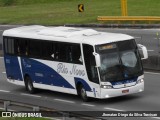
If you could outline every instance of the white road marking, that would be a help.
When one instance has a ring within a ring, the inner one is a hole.
[[[38,97],[42,97],[38,95],[33,95],[24,93],[21,93],[21,95],[25,96]]]
[[[155,50],[148,50],[146,51],[152,52]]]
[[[41,117],[44,118],[52,120],[63,120],[61,119],[51,117]]]
[[[156,119],[160,119],[160,117],[150,117]]]
[[[73,101],[66,100],[60,99],[54,99],[54,100],[62,102],[72,103],[76,103]]]
[[[96,106],[95,105],[89,104],[82,103],[84,104],[80,104],[82,105],[92,107]]]
[[[157,40],[158,39],[160,40],[160,38],[155,38],[153,38]]]
[[[149,72],[145,72],[143,73],[151,74],[160,75],[160,73]]]
[[[107,108],[109,107],[103,109],[105,109],[115,111],[124,111],[124,110],[112,108]]]
[[[137,39],[141,39],[143,37],[136,37],[136,36],[133,38]]]
[[[146,50],[149,52],[153,52],[155,50]],[[141,49],[140,48],[140,50],[141,50]]]
[[[0,92],[10,93],[9,92],[11,91],[4,90],[0,90]]]
[[[4,74],[6,74],[6,72],[1,72]]]

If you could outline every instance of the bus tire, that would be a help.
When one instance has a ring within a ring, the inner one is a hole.
[[[35,89],[32,82],[31,78],[28,76],[25,78],[25,86],[28,92],[31,94],[35,93]]]
[[[86,92],[85,87],[84,89],[83,85],[80,85],[79,89],[79,93],[81,98],[84,102],[88,102],[89,100],[89,99]]]

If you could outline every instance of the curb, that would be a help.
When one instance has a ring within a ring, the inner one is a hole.
[[[160,24],[66,24],[63,26],[72,27],[96,27],[111,28],[134,28],[135,29],[136,28],[141,29],[148,28],[146,29],[156,28],[160,28]]]

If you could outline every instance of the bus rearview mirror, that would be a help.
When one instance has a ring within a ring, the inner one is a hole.
[[[147,49],[146,47],[140,44],[138,44],[138,47],[142,50],[143,56],[144,57],[140,59],[144,60],[142,59],[147,59],[148,58],[148,54]]]
[[[93,54],[95,57],[96,63],[96,67],[100,67],[101,65],[100,55],[97,53],[93,52]]]

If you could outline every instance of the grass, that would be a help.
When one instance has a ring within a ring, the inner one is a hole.
[[[82,1],[74,0],[11,0],[13,3],[10,5],[4,5],[3,2],[5,0],[0,0],[0,24],[33,24],[50,25],[54,25],[75,24],[79,24],[96,23],[100,23],[96,20],[97,16],[120,16],[121,14],[120,0],[80,0]],[[141,16],[159,16],[160,10],[159,8],[160,0],[128,0],[128,15]],[[78,12],[78,4],[82,4],[80,3],[84,4],[84,9],[85,9],[83,13]]]

